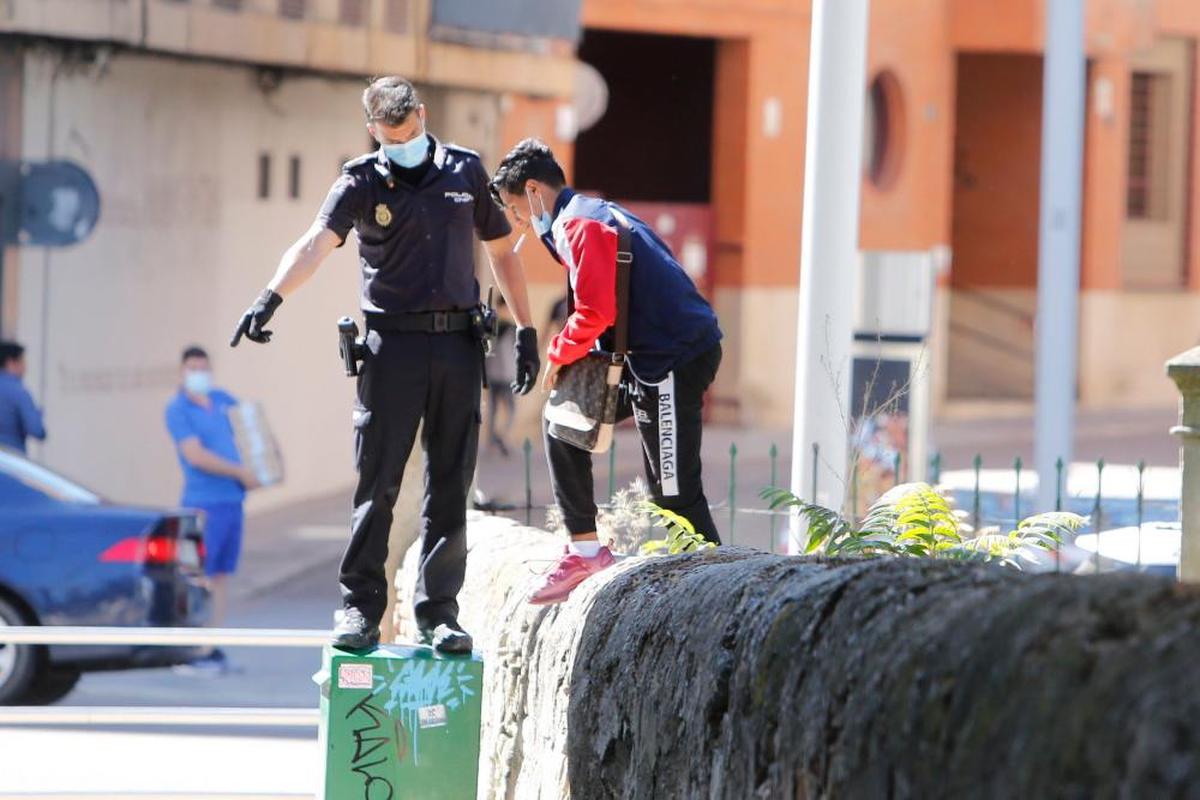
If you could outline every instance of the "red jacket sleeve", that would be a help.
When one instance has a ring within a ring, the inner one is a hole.
[[[568,318],[562,331],[551,340],[548,350],[549,361],[558,364],[568,364],[584,357],[602,333],[616,321],[616,260],[617,237],[615,229],[596,220],[584,218],[573,218],[565,221],[564,232],[569,258],[565,259],[574,274],[574,311]]]

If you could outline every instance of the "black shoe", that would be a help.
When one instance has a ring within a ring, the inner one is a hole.
[[[337,623],[334,629],[331,641],[333,645],[341,648],[353,650],[363,650],[370,649],[378,645],[380,638],[380,630],[377,623],[369,621],[358,608],[348,607],[338,613]]]
[[[469,654],[473,651],[473,641],[471,636],[460,628],[455,622],[448,624],[439,624],[431,630],[423,627],[420,631],[422,643],[433,646],[439,653],[456,655]]]

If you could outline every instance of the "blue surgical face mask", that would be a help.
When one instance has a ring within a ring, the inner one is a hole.
[[[198,395],[206,395],[211,391],[212,385],[212,373],[206,370],[187,370],[184,375],[184,387],[187,392]]]
[[[381,144],[381,148],[388,159],[401,168],[413,168],[419,166],[427,159],[429,142],[427,134],[423,131],[420,135],[407,142],[396,144]]]
[[[535,215],[533,211],[534,207],[533,199],[533,195],[527,188],[526,192],[531,215],[530,222],[533,229],[540,238],[544,238],[551,232],[553,219],[550,213],[546,208],[539,194],[538,197],[539,203],[542,207],[541,213]]]

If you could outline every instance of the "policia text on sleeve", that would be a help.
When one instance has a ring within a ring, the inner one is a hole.
[[[425,131],[424,112],[410,84],[398,78],[382,78],[363,93],[369,129],[381,148],[346,164],[308,232],[286,252],[273,280],[240,320],[231,345],[243,336],[263,344],[271,338],[266,326],[288,292],[304,282],[353,229],[357,234],[366,335],[354,353],[362,358],[352,419],[357,473],[350,540],[339,571],[344,608],[332,641],[339,646],[362,649],[376,644],[389,590],[384,573],[389,529],[403,471],[420,426],[426,461],[422,554],[415,598],[415,616],[424,637],[443,652],[469,652],[472,639],[459,627],[457,598],[465,571],[465,513],[477,450],[482,372],[479,290],[474,268],[475,236],[486,244],[493,272],[522,330],[516,354],[516,393],[530,390],[540,368],[522,269],[508,241],[512,228],[489,196],[486,172],[475,152],[441,143]]]

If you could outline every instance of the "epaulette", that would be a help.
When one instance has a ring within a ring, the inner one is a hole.
[[[481,160],[481,156],[477,151],[451,143],[442,145],[448,151],[452,151],[457,155],[466,155]]]
[[[350,160],[344,163],[342,167],[343,171],[348,172],[355,168],[374,163],[377,159],[377,153],[373,151]]]

